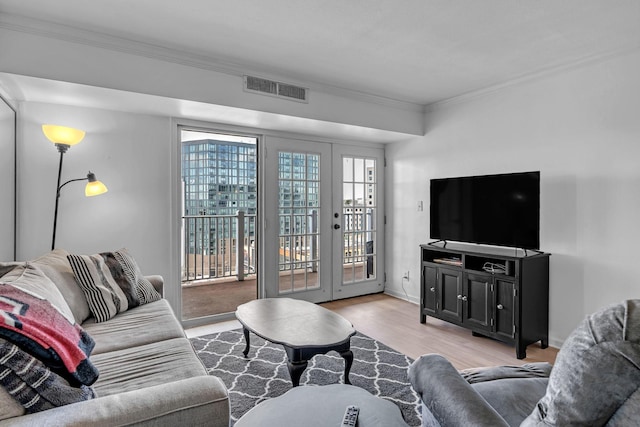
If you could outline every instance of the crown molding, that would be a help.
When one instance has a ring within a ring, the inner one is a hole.
[[[519,76],[504,82],[494,84],[484,88],[467,92],[462,94],[425,105],[424,108],[425,113],[433,112],[445,106],[462,104],[477,99],[485,98],[494,94],[502,92],[511,88],[520,86],[584,67],[631,54],[640,51],[640,44],[632,47],[603,52],[552,66]]]
[[[422,113],[426,110],[424,105],[383,96],[345,88],[321,82],[306,81],[295,77],[283,75],[268,69],[260,69],[247,65],[225,61],[209,56],[162,46],[154,44],[70,26],[49,21],[40,20],[20,15],[0,13],[0,28],[24,33],[118,52],[210,71],[240,77],[247,75],[252,75],[266,78],[306,87],[312,90],[335,96],[353,99],[357,101],[381,105],[392,108]]]

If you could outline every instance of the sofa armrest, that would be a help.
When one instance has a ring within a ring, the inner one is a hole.
[[[147,275],[149,276],[145,276],[145,277],[162,296],[164,296],[163,291],[163,285],[164,281],[163,276],[159,275]]]
[[[32,414],[25,415],[0,421],[0,426],[81,426],[103,427],[136,425],[137,426],[159,426],[202,425],[228,427],[230,416],[228,393],[226,388],[220,379],[214,376],[200,376],[132,391],[125,392],[68,405]]]
[[[436,420],[443,426],[509,426],[506,422],[470,385],[451,364],[448,360],[438,354],[428,354],[420,357],[409,367],[409,379],[414,389],[421,396],[423,403],[430,411]]]

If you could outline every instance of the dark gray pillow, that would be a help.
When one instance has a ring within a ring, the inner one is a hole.
[[[572,426],[577,425],[600,426],[606,424],[616,412],[637,390],[640,385],[640,300],[629,300],[622,303],[609,306],[587,317],[568,338],[561,348],[550,376],[546,394],[538,403],[532,414],[523,422],[522,426]]]

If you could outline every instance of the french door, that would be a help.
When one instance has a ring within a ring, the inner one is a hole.
[[[329,301],[383,290],[383,239],[382,150],[278,137],[266,137],[264,161],[265,167],[265,230],[263,266],[265,296],[270,297],[292,297],[314,302]]]
[[[333,235],[333,300],[382,291],[384,287],[384,203],[383,192],[384,152],[380,149],[376,149],[334,144],[332,148],[333,154],[333,181],[332,185],[334,226],[341,226]]]

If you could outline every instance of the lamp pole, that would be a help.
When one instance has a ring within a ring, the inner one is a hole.
[[[63,163],[63,157],[69,146],[65,144],[55,143],[56,146],[60,154],[58,175],[57,179],[55,207],[54,214],[53,230],[52,243],[51,250],[54,250],[55,246],[56,231],[57,223],[58,204],[60,195],[60,187],[61,175]]]

